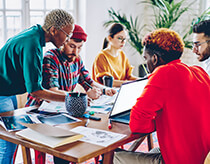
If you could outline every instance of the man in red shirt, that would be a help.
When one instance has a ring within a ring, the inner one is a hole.
[[[179,35],[175,31],[163,28],[154,31],[147,35],[143,40],[144,50],[143,55],[147,62],[147,65],[150,72],[149,80],[143,92],[131,110],[130,124],[130,128],[133,133],[150,133],[156,130],[160,149],[160,153],[152,153],[130,152],[124,151],[116,152],[114,159],[115,164],[141,163],[145,164],[150,163],[183,164],[199,164],[203,163],[206,156],[210,149],[210,131],[209,127],[210,119],[210,79],[207,73],[201,68],[197,66],[188,66],[181,62],[180,58],[183,52],[184,44]]]

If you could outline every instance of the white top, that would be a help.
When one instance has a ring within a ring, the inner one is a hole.
[[[210,57],[203,62],[204,64],[204,69],[210,77]]]

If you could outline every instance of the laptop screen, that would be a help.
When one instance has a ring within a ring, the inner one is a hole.
[[[135,104],[138,97],[142,94],[143,90],[146,85],[148,81],[148,79],[146,78],[142,79],[141,79],[134,81],[122,84],[119,91],[118,95],[113,106],[112,110],[110,114],[110,116],[113,116],[126,111],[130,110]]]

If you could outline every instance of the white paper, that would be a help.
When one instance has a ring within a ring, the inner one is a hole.
[[[40,111],[53,112],[57,113],[60,112],[68,113],[66,109],[65,102],[58,102],[52,101],[48,103],[49,102],[43,101],[41,105],[38,109]]]
[[[103,106],[91,106],[87,107],[86,111],[92,111],[96,113],[101,113],[106,114],[110,112],[112,108],[112,105],[105,105]]]
[[[91,103],[91,105],[98,106],[109,105],[113,105],[117,96],[118,93],[114,94],[113,96],[109,96],[105,95],[100,96],[100,98],[95,100]]]
[[[80,126],[77,127],[71,130],[72,131],[76,133],[78,133],[84,135],[84,137],[79,140],[82,141],[87,142],[89,143],[98,145],[106,147],[125,137],[126,135],[118,133],[111,132],[103,130],[102,130],[91,128]]]

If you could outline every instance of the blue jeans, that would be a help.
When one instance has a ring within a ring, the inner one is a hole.
[[[13,143],[0,139],[0,164],[12,164],[13,160],[13,155],[15,151],[17,145]],[[16,96],[0,96],[0,113],[1,113],[13,110],[17,108],[17,101]]]

